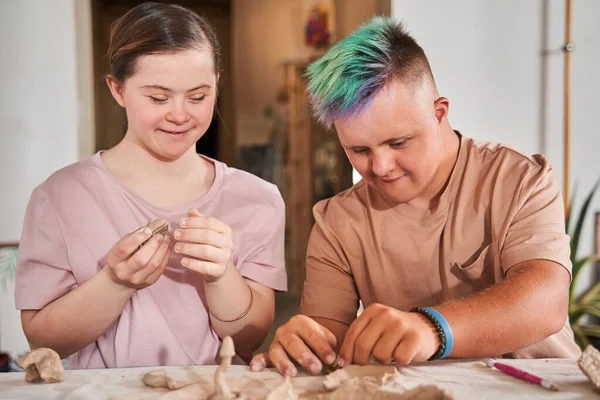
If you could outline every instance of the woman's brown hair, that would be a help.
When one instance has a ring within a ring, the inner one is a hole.
[[[111,27],[108,54],[110,65],[110,74],[120,82],[124,82],[127,78],[134,74],[137,60],[143,56],[153,54],[167,54],[206,46],[210,48],[213,58],[215,73],[219,74],[220,54],[220,47],[214,30],[206,20],[187,8],[178,5],[153,2],[147,2],[134,7],[114,22]]]

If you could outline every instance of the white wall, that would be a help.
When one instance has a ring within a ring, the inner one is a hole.
[[[554,166],[562,188],[563,170],[563,57],[565,6],[563,0],[445,0],[392,0],[392,16],[402,20],[428,55],[441,95],[450,98],[450,123],[467,136],[510,144],[525,152],[545,154]],[[600,137],[595,128],[597,90],[600,86],[600,76],[596,71],[600,61],[600,26],[597,22],[600,11],[600,0],[575,0],[572,9],[572,40],[577,47],[572,57],[571,187],[575,180],[579,185],[579,201],[600,175]],[[593,237],[591,217],[584,229],[580,254],[591,254]],[[600,210],[600,192],[593,203],[593,210]],[[582,276],[583,285],[589,284],[589,276]]]
[[[93,131],[84,130],[84,122],[91,120],[90,107],[91,90],[81,90],[87,83],[78,86],[78,57],[75,49],[80,46],[82,55],[91,57],[89,49],[85,51],[85,41],[90,39],[89,32],[83,31],[77,39],[76,14],[84,17],[89,9],[89,2],[76,0],[0,0],[0,11],[0,152],[0,242],[15,242],[19,240],[24,213],[31,191],[54,171],[78,160],[81,156],[89,154],[93,148]],[[27,345],[21,330],[18,313],[14,308],[13,287],[4,293],[0,287],[0,349],[14,353],[24,350]],[[83,78],[91,79],[91,72]]]

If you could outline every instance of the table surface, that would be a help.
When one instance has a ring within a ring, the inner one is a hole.
[[[485,366],[481,360],[446,360],[398,367],[400,375],[396,381],[385,388],[391,391],[402,391],[413,388],[421,384],[433,384],[450,391],[456,399],[534,399],[538,398],[559,399],[575,399],[600,398],[600,393],[579,369],[575,359],[540,359],[536,360],[501,360],[506,363],[528,371],[558,385],[561,390],[556,392],[517,379]],[[142,374],[158,368],[145,367],[101,370],[77,370],[65,371],[65,382],[52,384],[32,384],[24,382],[24,373],[0,373],[0,399],[126,399],[179,398],[176,391],[168,393],[145,387],[141,381]],[[271,370],[255,373],[245,366],[231,366],[226,376],[232,389],[250,394],[254,398],[264,398],[268,392],[283,382],[283,377]],[[212,391],[215,366],[188,366],[184,367],[161,367],[172,374],[190,376],[198,379],[207,396]],[[306,393],[322,387],[323,376],[314,377],[306,374],[301,374],[292,381],[301,398],[308,398]]]

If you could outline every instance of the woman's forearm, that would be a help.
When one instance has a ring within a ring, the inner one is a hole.
[[[245,279],[232,264],[229,264],[224,275],[215,282],[205,282],[205,290],[212,326],[219,337],[231,336],[236,346],[236,352],[243,356],[250,356],[262,344],[272,325],[274,314],[274,297],[273,290],[262,285]]]
[[[133,294],[136,290],[115,283],[111,278],[108,270],[105,268],[79,287],[50,303],[40,310],[23,310],[21,315],[24,332],[32,348],[47,347],[54,349],[62,359],[82,349],[100,337],[114,323]]]

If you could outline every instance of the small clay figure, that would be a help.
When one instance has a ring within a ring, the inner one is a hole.
[[[223,399],[233,399],[235,396],[230,389],[227,383],[225,375],[231,363],[232,358],[235,356],[235,350],[233,341],[231,337],[227,336],[223,340],[219,353],[219,357],[221,358],[221,363],[215,374],[214,379],[216,395]]]

